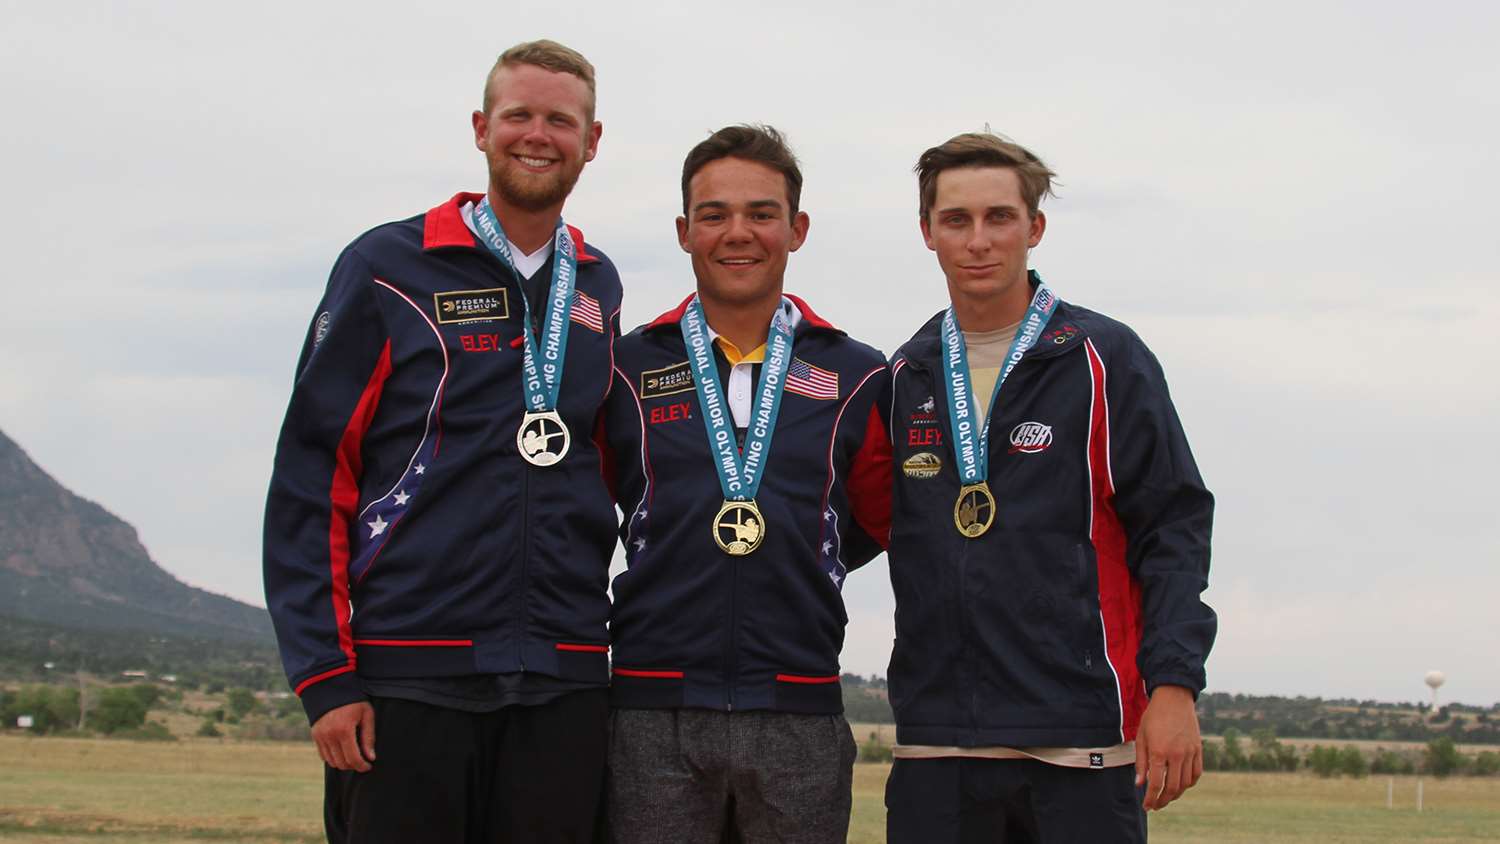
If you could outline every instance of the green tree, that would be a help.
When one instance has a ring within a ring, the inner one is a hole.
[[[877,731],[872,731],[867,741],[859,747],[858,758],[860,762],[888,763],[893,761],[893,753],[892,748],[880,741]]]
[[[1356,778],[1364,778],[1369,772],[1369,764],[1363,753],[1355,745],[1346,745],[1339,752],[1339,768],[1341,773]]]
[[[148,683],[138,683],[127,688],[136,697],[148,711],[160,700],[162,694],[160,688],[154,684]]]
[[[259,704],[251,690],[237,687],[229,690],[226,699],[226,705],[230,713],[237,718],[242,718],[258,709]]]
[[[1202,743],[1202,756],[1204,770],[1209,771],[1225,770],[1225,756],[1221,743],[1211,742],[1205,739]]]
[[[1324,747],[1316,744],[1307,755],[1307,765],[1318,776],[1324,778],[1330,778],[1339,774],[1341,770],[1340,751],[1334,747]]]
[[[1478,753],[1473,762],[1472,770],[1475,775],[1484,776],[1490,776],[1500,773],[1500,754],[1491,750]]]
[[[90,727],[102,733],[109,734],[124,730],[138,729],[144,724],[147,710],[135,693],[129,688],[113,687],[102,690],[88,714],[88,723]]]
[[[79,716],[79,693],[75,688],[43,685],[35,685],[21,688],[10,702],[5,726],[13,726],[17,716],[28,715],[33,719],[32,732],[44,734],[76,727]]]
[[[1425,756],[1425,767],[1427,772],[1439,777],[1445,777],[1462,770],[1465,760],[1463,756],[1458,750],[1452,738],[1447,736],[1442,736],[1428,743]]]
[[[1370,767],[1371,772],[1375,774],[1391,775],[1396,774],[1409,774],[1414,772],[1414,766],[1410,758],[1405,755],[1382,748],[1378,748]]]
[[[1223,737],[1225,770],[1248,770],[1248,760],[1240,743],[1240,734],[1236,728],[1231,727],[1225,730]]]

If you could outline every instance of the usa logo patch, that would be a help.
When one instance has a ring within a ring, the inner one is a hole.
[[[1047,449],[1052,443],[1052,430],[1051,426],[1029,420],[1018,425],[1011,431],[1009,440],[1011,445],[1008,453],[1038,453]]]

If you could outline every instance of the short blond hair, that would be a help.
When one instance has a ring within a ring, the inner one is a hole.
[[[1031,217],[1036,216],[1042,197],[1053,194],[1052,181],[1057,175],[1034,154],[1011,140],[989,132],[974,132],[957,135],[940,145],[926,150],[920,157],[914,169],[919,178],[919,214],[922,219],[926,219],[936,198],[937,177],[943,170],[968,167],[999,167],[1013,170],[1017,175],[1023,200]]]
[[[482,102],[484,115],[489,115],[493,102],[493,86],[495,77],[501,68],[519,65],[533,65],[549,71],[567,73],[575,76],[585,82],[588,90],[587,119],[591,124],[594,118],[596,93],[595,70],[592,64],[580,53],[552,40],[543,39],[515,45],[501,54],[486,77]]]

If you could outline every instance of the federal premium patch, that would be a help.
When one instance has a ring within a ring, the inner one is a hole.
[[[662,397],[693,390],[695,386],[689,362],[685,361],[678,364],[654,370],[643,371],[640,376],[640,399],[645,399]]]
[[[902,466],[903,472],[907,477],[915,479],[929,479],[935,477],[941,471],[942,465],[941,459],[935,454],[930,452],[920,452],[913,455],[903,462]]]
[[[446,324],[492,321],[507,319],[509,315],[507,290],[503,288],[451,291],[434,293],[434,309],[439,323]]]

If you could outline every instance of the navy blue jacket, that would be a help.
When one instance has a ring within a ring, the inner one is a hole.
[[[901,743],[946,746],[1110,746],[1133,739],[1150,690],[1163,683],[1203,689],[1204,662],[1216,632],[1215,614],[1199,598],[1207,583],[1212,502],[1196,468],[1157,360],[1130,328],[1099,314],[1061,302],[1039,341],[1016,366],[1001,389],[990,428],[988,482],[997,500],[995,523],[984,536],[966,540],[956,529],[952,510],[961,486],[952,454],[940,343],[941,313],[927,322],[893,359],[894,496],[890,567],[896,602],[896,638],[888,680]]]
[[[356,239],[338,258],[303,350],[276,455],[266,511],[264,547],[265,589],[288,678],[312,720],[331,708],[364,699],[357,677],[429,677],[526,671],[602,685],[607,682],[607,573],[618,523],[592,435],[607,392],[622,289],[614,266],[573,231],[579,254],[577,289],[558,408],[571,433],[571,453],[558,465],[536,469],[520,459],[514,439],[523,415],[520,338],[522,314],[517,277],[473,238],[458,209],[483,195],[460,194],[426,214],[378,227]]]
[[[652,708],[764,709],[808,713],[842,712],[838,659],[847,619],[840,592],[845,575],[880,552],[889,531],[889,443],[881,397],[889,382],[884,356],[820,319],[801,301],[791,297],[802,313],[794,335],[793,369],[788,377],[757,502],[767,524],[762,546],[747,556],[729,556],[715,544],[711,528],[723,500],[679,324],[687,303],[621,338],[616,345],[616,381],[608,403],[606,430],[626,522],[621,529],[629,568],[614,580],[612,701],[616,706]]]

